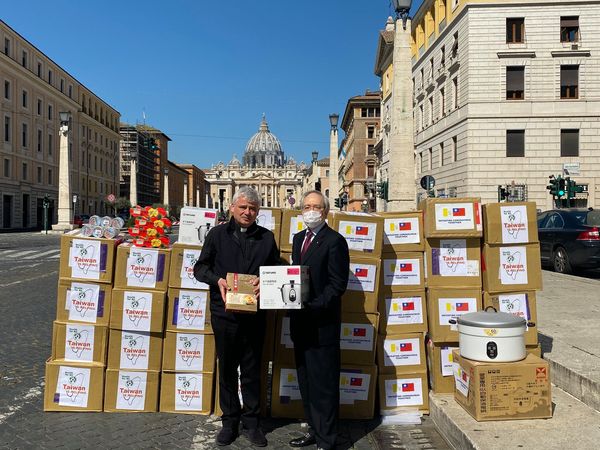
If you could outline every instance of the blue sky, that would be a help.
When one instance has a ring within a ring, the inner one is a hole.
[[[373,70],[378,34],[393,11],[389,0],[308,0],[297,2],[286,0],[257,0],[250,2],[211,0],[131,1],[24,0],[11,2],[10,7],[3,10],[4,21],[121,113],[121,120],[130,123],[141,123],[145,111],[146,123],[164,131],[172,140],[169,146],[169,159],[178,163],[190,163],[205,168],[221,160],[227,163],[235,152],[241,158],[247,141],[258,129],[262,114],[266,114],[271,131],[280,139],[285,153],[299,161],[309,161],[311,151],[318,150],[320,158],[328,154],[329,112],[343,113],[348,98],[379,87]],[[422,0],[414,0],[413,11]]]

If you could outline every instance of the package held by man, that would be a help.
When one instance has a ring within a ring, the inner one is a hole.
[[[200,289],[209,290],[209,285],[196,279],[194,275],[194,267],[201,253],[201,247],[188,244],[182,244],[178,242],[172,246],[171,255],[171,261],[169,273],[169,287],[191,289]]]
[[[108,326],[110,317],[112,294],[112,288],[110,284],[63,280],[59,280],[57,296],[57,311],[56,320],[63,322],[77,322]]]
[[[481,237],[483,232],[482,229],[481,205],[480,198],[428,198],[421,201],[417,207],[424,212],[424,232],[425,238],[460,237]]]
[[[533,243],[538,242],[537,213],[536,202],[511,202],[509,203],[491,203],[483,205],[484,230],[485,242],[489,244],[514,244]]]
[[[104,403],[104,412],[120,412],[124,413],[143,412],[158,412],[159,382],[159,371],[139,371],[108,369],[105,376]]]
[[[257,310],[257,300],[254,289],[253,281],[257,278],[255,275],[234,273],[228,273],[226,279],[229,290],[226,295],[225,307],[226,311],[237,312],[255,313]]]
[[[454,398],[466,411],[478,421],[547,418],[552,417],[552,404],[550,374],[550,368],[548,362],[532,354],[528,354],[524,360],[515,362],[505,363],[481,362],[470,360],[460,356],[460,350],[454,350],[453,354],[454,366],[455,390]]]
[[[260,309],[301,309],[304,302],[308,300],[310,286],[309,283],[309,268],[304,266],[294,266],[260,266]]]
[[[217,225],[218,213],[217,209],[209,209],[185,206],[181,209],[178,241],[182,243],[202,246],[210,229]]]

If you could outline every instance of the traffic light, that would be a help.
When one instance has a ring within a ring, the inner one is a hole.
[[[557,194],[556,194],[558,198],[562,198],[565,195],[566,191],[566,180],[563,178],[560,177],[557,179],[558,183],[558,187]]]
[[[342,208],[342,199],[339,197],[338,197],[334,199],[334,203],[336,208]]]
[[[581,193],[584,192],[584,186],[580,185],[577,185],[576,181],[569,178],[567,178],[567,198],[570,199],[575,198],[577,193]]]
[[[341,203],[342,207],[347,205],[348,203],[348,193],[344,193],[341,198]]]
[[[150,138],[149,141],[149,146],[150,150],[154,150],[158,149],[158,146],[156,140],[154,138]]]
[[[546,188],[553,197],[556,197],[557,193],[557,181],[554,176],[555,175],[550,175],[549,178],[549,182],[550,184],[546,186]]]
[[[389,185],[388,181],[384,181],[376,184],[376,193],[377,197],[383,199],[387,201],[388,199],[388,187]]]

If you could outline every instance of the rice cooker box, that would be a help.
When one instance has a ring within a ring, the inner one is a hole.
[[[165,304],[166,300],[165,292],[153,290],[129,289],[115,288],[112,293],[113,297],[113,306],[111,311],[110,328],[115,329],[145,332],[163,332]]]
[[[340,334],[341,364],[349,364],[372,365],[375,363],[375,353],[377,333],[377,328],[379,320],[379,313],[343,313]]]
[[[377,258],[381,257],[383,241],[383,218],[370,214],[358,212],[334,212],[331,227],[339,233],[347,240],[350,256],[357,256]]]
[[[119,246],[117,250],[117,255],[115,279],[114,287],[125,289],[135,288],[144,289],[151,289],[166,292],[168,288],[168,280],[171,250],[170,248],[152,248],[136,247],[129,243],[124,243]]]
[[[535,202],[512,202],[508,203],[491,203],[483,205],[484,233],[484,242],[490,244],[522,244],[539,242],[538,238],[537,217],[537,207]]]
[[[523,290],[529,291],[542,289],[542,275],[539,243],[532,244],[522,244],[509,246],[484,244],[482,254],[483,288],[486,292],[495,293],[511,292]]]
[[[395,335],[379,336],[377,344],[377,363],[380,374],[389,373],[400,373],[413,372],[427,369],[424,339],[424,333],[408,333]]]
[[[310,289],[309,278],[309,267],[296,265],[294,266],[260,266],[260,309],[301,309],[303,305],[309,298]]]
[[[215,368],[215,360],[216,356],[214,335],[210,334],[205,334],[185,332],[175,332],[167,331],[165,334],[163,353],[162,370],[181,372],[193,371],[194,372],[213,372]]]
[[[108,326],[110,317],[112,294],[112,286],[108,284],[65,280],[59,280],[57,296],[57,312],[56,319],[61,322],[74,322],[87,323],[97,325]]]
[[[480,262],[481,258],[480,239],[474,238],[441,238],[426,239],[426,251],[427,287],[466,287],[470,288],[481,287],[481,273]]]
[[[454,398],[466,411],[478,421],[552,418],[552,404],[549,362],[530,354],[522,361],[506,363],[486,362],[473,361],[461,356],[459,350],[453,350],[455,389]]]
[[[129,413],[138,412],[158,412],[159,385],[159,377],[160,373],[156,371],[139,371],[107,369],[106,376],[104,394],[104,412],[113,412]]]
[[[377,377],[377,366],[373,365],[364,366],[358,365],[343,364],[340,369],[340,380],[339,384],[340,396],[340,405],[339,409],[340,419],[369,420],[374,417]]]
[[[108,338],[108,327],[91,324],[54,321],[53,326],[52,351],[52,359],[61,361],[77,363],[98,363],[104,365],[106,361]]]
[[[79,234],[79,230],[75,230],[61,236],[60,262],[59,271],[59,278],[87,282],[108,283],[112,283],[115,266],[115,256],[117,247],[121,241],[120,239],[112,239],[85,237]]]
[[[254,292],[254,285],[252,284],[256,277],[255,275],[234,273],[227,273],[226,279],[229,290],[226,294],[225,305],[225,310],[229,312],[233,312],[256,313],[258,301]]]
[[[209,372],[179,372],[163,371],[161,377],[160,400],[160,412],[187,414],[210,415],[212,410],[213,398],[213,373]]]
[[[429,382],[431,390],[437,394],[452,394],[454,390],[453,359],[453,350],[459,348],[458,343],[447,343],[435,344],[429,337],[426,341],[427,359],[427,365],[429,377]]]
[[[424,212],[424,238],[473,237],[478,238],[482,237],[482,220],[481,203],[480,198],[426,198],[419,203],[418,209]]]
[[[387,295],[391,293],[421,289],[425,289],[425,277],[423,253],[419,252],[407,252],[405,253],[397,253],[393,255],[385,255],[382,259],[382,275],[380,278],[380,294]]]
[[[400,334],[415,332],[426,332],[428,328],[426,301],[426,296],[424,288],[418,290],[392,293],[386,294],[380,297],[378,311],[380,312],[379,335]]]
[[[383,240],[382,253],[383,255],[400,252],[420,252],[424,251],[423,221],[423,211],[413,211],[411,212],[384,212],[376,213],[376,215],[383,218]]]
[[[131,331],[127,330],[119,330],[111,329],[109,339],[108,362],[107,369],[150,370],[157,371],[161,369],[161,364],[163,341],[163,333]]]
[[[427,307],[429,335],[434,343],[459,342],[458,326],[456,321],[461,315],[481,310],[482,302],[482,297],[481,290],[473,288],[469,289],[451,288],[432,288],[427,290]]]
[[[46,363],[45,374],[44,403],[44,411],[85,412],[101,412],[103,408],[104,365],[97,363],[74,363],[48,360]]]
[[[216,226],[218,222],[218,211],[215,209],[209,209],[186,206],[181,208],[178,241],[183,244],[189,244],[202,246],[210,229]]]
[[[273,367],[273,378],[271,404],[271,416],[274,418],[283,418],[300,419],[304,417],[304,411],[295,364],[283,363],[276,360]]]
[[[379,277],[381,262],[375,259],[352,256],[350,260],[349,277],[347,287],[342,297],[342,311],[351,312],[366,312],[373,313],[377,312],[377,301],[379,289]]]
[[[494,310],[513,314],[526,320],[525,342],[526,346],[537,346],[538,342],[537,325],[537,316],[536,291],[523,291],[516,292],[493,294],[486,292],[483,293],[483,310],[492,307]]]
[[[213,333],[212,329],[210,307],[210,291],[180,289],[170,288],[167,295],[168,299],[166,326],[166,331],[185,331],[205,333]]]
[[[427,413],[429,411],[428,394],[427,375],[426,371],[422,370],[411,373],[391,374],[379,374],[379,403],[381,415],[389,415],[398,414],[403,412],[420,411]]]
[[[201,252],[201,247],[178,243],[172,245],[171,253],[168,286],[174,288],[197,289],[209,290],[209,285],[197,280],[194,275],[194,267],[200,256]]]

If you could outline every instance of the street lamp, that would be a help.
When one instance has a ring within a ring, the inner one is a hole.
[[[60,123],[59,134],[60,145],[59,160],[59,180],[58,203],[58,220],[57,224],[53,225],[53,229],[58,230],[73,230],[73,225],[71,222],[72,213],[70,173],[70,164],[68,148],[69,148],[69,134],[71,127],[71,112],[59,112],[59,119]]]
[[[402,19],[403,27],[405,30],[408,17],[412,2],[412,0],[392,0],[393,4],[396,14],[397,19]]]
[[[337,131],[339,115],[337,113],[329,114],[330,130],[329,168],[329,175],[328,179],[329,189],[329,200],[332,205],[336,197],[337,199],[339,194],[338,171],[338,166],[339,162],[338,155],[338,129]]]
[[[317,162],[318,156],[318,151],[314,151],[311,153],[312,157],[312,161],[313,163]]]
[[[333,130],[337,130],[339,115],[335,113],[333,113],[329,115],[329,118],[332,131]]]
[[[169,201],[169,181],[168,177],[169,171],[168,167],[164,167],[164,183],[163,188],[164,186],[163,199],[163,205],[164,203],[166,209],[168,209]]]
[[[137,200],[137,158],[138,154],[137,150],[131,150],[129,159],[130,163],[130,203],[132,207],[137,205],[138,201]]]
[[[184,183],[183,202],[183,206],[188,206],[188,182],[187,178],[184,179]]]

